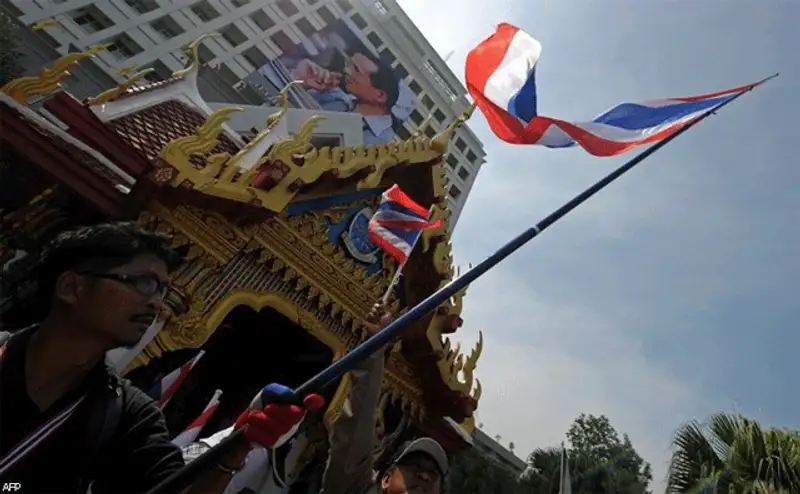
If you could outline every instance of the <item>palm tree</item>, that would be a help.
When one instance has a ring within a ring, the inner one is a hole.
[[[667,494],[787,494],[800,492],[800,437],[796,431],[773,429],[764,430],[757,422],[739,415],[715,414],[704,424],[693,421],[686,424],[679,429],[673,442],[674,450],[669,468]]]

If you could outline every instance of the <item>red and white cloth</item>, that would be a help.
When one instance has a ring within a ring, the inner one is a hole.
[[[568,121],[539,115],[537,109],[538,98],[535,74],[543,47],[537,40],[513,25],[504,23],[499,25],[495,33],[481,43],[469,53],[466,62],[466,85],[478,108],[483,112],[492,131],[502,140],[514,144],[533,144],[556,148],[580,146],[594,156],[611,156],[620,154],[639,146],[663,140],[709,111],[764,81],[723,91],[695,96],[662,99],[636,103],[624,103],[616,106],[590,121]]]
[[[189,373],[194,367],[202,356],[206,353],[201,349],[198,354],[192,359],[162,378],[150,391],[148,395],[157,402],[157,407],[163,408],[175,394]]]
[[[442,225],[441,221],[430,222],[430,212],[407,196],[396,184],[382,194],[382,199],[377,211],[369,221],[368,230],[369,239],[376,245],[398,261],[401,265],[405,263],[419,238],[424,230],[435,229]]]
[[[219,389],[215,391],[213,396],[204,410],[184,431],[172,440],[172,443],[180,447],[183,447],[188,445],[196,440],[204,426],[205,426],[216,411],[219,405],[219,399],[223,392]]]

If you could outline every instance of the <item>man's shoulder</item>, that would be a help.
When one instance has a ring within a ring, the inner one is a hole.
[[[117,385],[123,399],[124,409],[125,415],[150,415],[154,413],[161,413],[155,401],[143,391],[135,386],[128,380],[117,376]]]

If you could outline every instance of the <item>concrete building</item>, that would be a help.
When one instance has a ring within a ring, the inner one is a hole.
[[[236,104],[247,108],[232,125],[236,131],[245,134],[252,128],[261,129],[265,123],[264,115],[275,111],[277,88],[252,83],[254,74],[295,46],[306,42],[322,29],[344,19],[358,30],[360,35],[416,96],[418,106],[394,130],[398,138],[405,138],[418,131],[433,136],[468,107],[465,88],[394,0],[1,0],[7,9],[29,26],[54,17],[60,22],[35,33],[38,42],[46,45],[57,55],[104,43],[112,44],[96,57],[95,66],[110,80],[123,81],[125,69],[151,67],[153,80],[165,79],[184,65],[183,47],[203,34],[215,32],[220,35],[206,40],[199,48],[199,56],[207,67],[201,74],[200,91],[206,101]],[[454,137],[447,161],[450,184],[451,227],[455,225],[485,157],[482,144],[467,126],[462,126]],[[323,143],[356,145],[364,141],[359,132],[363,124],[353,114],[324,112],[328,119],[320,137]],[[294,98],[294,107],[320,113],[320,108],[311,98]],[[69,85],[71,93],[83,95],[79,89]]]
[[[485,455],[497,463],[503,466],[516,475],[522,475],[527,467],[527,463],[518,457],[510,450],[502,445],[496,440],[490,437],[477,427],[472,434],[474,447],[480,451]]]

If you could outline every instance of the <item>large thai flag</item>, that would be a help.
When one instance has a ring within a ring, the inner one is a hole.
[[[195,357],[170,373],[162,378],[147,394],[154,400],[159,408],[163,408],[174,395],[189,373],[204,354],[206,352],[202,349]]]
[[[410,255],[416,242],[424,230],[437,228],[442,225],[442,221],[429,222],[430,212],[407,196],[397,185],[393,186],[384,192],[378,210],[369,221],[368,232],[371,241],[403,265]]]
[[[217,389],[202,413],[180,434],[174,438],[171,442],[180,447],[185,447],[196,440],[204,426],[205,426],[216,411],[219,405],[219,399],[222,394],[222,390]]]
[[[655,100],[642,103],[622,103],[588,122],[570,122],[537,115],[535,72],[542,48],[540,42],[516,27],[505,23],[498,26],[497,31],[468,54],[466,65],[466,79],[468,90],[485,116],[492,130],[501,139],[512,144],[537,144],[552,148],[561,148],[579,145],[594,156],[614,156],[638,146],[663,140],[706,112],[731,99],[738,94],[752,89],[757,83],[719,92],[695,96]]]

